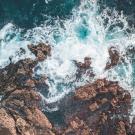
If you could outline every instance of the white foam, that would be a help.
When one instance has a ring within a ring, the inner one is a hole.
[[[22,40],[19,39],[20,37],[19,33],[20,35],[21,30],[14,28],[16,27],[12,24],[10,23],[6,25],[0,30],[0,67],[3,67],[9,64],[10,61],[9,58],[12,57],[12,62],[16,62],[21,59],[30,58],[34,59],[34,54],[33,56],[29,50],[28,51],[27,45],[31,43],[30,41],[24,40],[20,41]],[[27,51],[26,52],[25,54],[20,56],[20,55],[18,56],[17,54],[20,48],[22,48]]]
[[[50,94],[51,92],[49,99],[47,97],[48,102],[54,102],[60,98],[61,98],[67,93],[63,89],[63,93],[59,93],[56,87],[58,83],[62,82],[64,83],[69,82],[74,80],[74,78],[76,71],[76,67],[74,66],[72,61],[75,60],[79,61],[83,61],[84,57],[91,57],[92,59],[92,67],[96,74],[96,78],[102,77],[106,77],[111,80],[115,80],[119,81],[122,86],[126,89],[130,89],[132,69],[130,62],[127,60],[128,65],[129,65],[127,69],[123,64],[122,66],[124,74],[121,77],[119,74],[119,70],[115,68],[107,72],[104,72],[104,68],[105,68],[108,57],[109,57],[108,52],[108,47],[112,46],[112,45],[117,47],[120,51],[120,53],[121,53],[125,52],[125,48],[131,44],[132,43],[133,44],[134,37],[132,38],[131,39],[132,33],[129,39],[129,35],[125,34],[126,30],[128,27],[125,17],[123,15],[119,16],[115,10],[113,11],[112,16],[107,16],[108,9],[105,10],[103,14],[99,15],[97,13],[97,7],[87,1],[84,1],[84,2],[77,11],[75,9],[73,17],[69,20],[64,21],[64,31],[61,30],[58,26],[59,33],[63,34],[62,35],[60,42],[57,43],[53,42],[54,46],[53,47],[52,54],[51,58],[48,59],[41,65],[42,69],[40,72],[41,74],[45,74],[54,81],[55,88],[51,82],[50,89]],[[79,27],[80,26],[84,26],[88,29],[89,33],[85,40],[78,38],[78,34],[75,29]],[[115,27],[116,23],[121,23],[125,26],[122,28],[118,26]],[[103,25],[106,18],[109,20],[107,25],[105,26]],[[84,82],[76,84],[76,83],[73,84],[78,86],[84,84]],[[109,30],[113,25],[114,27],[111,33]],[[67,74],[69,79],[71,80],[66,79]],[[54,94],[57,98],[55,100]],[[84,7],[87,5],[87,8]]]

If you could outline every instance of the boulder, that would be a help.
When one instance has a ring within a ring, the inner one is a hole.
[[[40,43],[36,46],[32,45],[28,45],[28,47],[32,53],[36,56],[38,61],[42,61],[46,59],[48,55],[49,57],[51,54],[50,55],[51,50],[50,46],[43,43]]]
[[[96,96],[97,93],[94,87],[95,86],[91,86],[87,85],[86,86],[80,87],[80,88],[76,90],[75,97],[76,98],[82,100],[88,100]]]
[[[117,48],[115,47],[110,47],[109,50],[109,59],[106,65],[105,69],[109,69],[115,66],[119,63],[120,59],[120,55]]]

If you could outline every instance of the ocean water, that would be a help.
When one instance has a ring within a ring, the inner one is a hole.
[[[107,79],[112,80],[118,81],[121,86],[127,90],[131,92],[133,100],[135,96],[135,58],[134,53],[130,53],[127,56],[127,51],[129,47],[135,47],[135,35],[134,28],[128,23],[126,14],[119,12],[115,9],[106,7],[101,10],[101,6],[100,6],[98,1],[94,0],[67,0],[46,0],[42,1],[36,0],[31,5],[31,1],[25,0],[22,3],[15,0],[14,1],[9,9],[6,1],[1,2],[0,6],[4,7],[2,12],[4,13],[1,18],[0,43],[0,67],[2,68],[9,64],[10,60],[8,59],[11,58],[14,63],[21,59],[30,58],[34,59],[36,57],[28,50],[27,45],[32,43],[35,44],[42,42],[47,43],[52,47],[51,57],[48,57],[46,61],[40,62],[34,70],[34,76],[46,75],[48,79],[46,82],[50,89],[43,88],[41,93],[43,105],[43,110],[48,111],[57,111],[59,108],[59,102],[65,95],[74,90],[78,87],[93,81],[98,78],[102,78],[106,77]],[[82,62],[85,57],[92,57],[92,67],[95,74],[94,79],[84,74],[80,79],[76,80],[75,74],[76,76],[77,69],[74,63],[74,60]],[[115,46],[121,55],[123,55],[126,61],[107,71],[104,70],[109,57],[108,50],[110,46]],[[25,49],[26,53],[25,54],[20,52],[20,48]],[[24,7],[23,9],[23,4],[28,6],[26,11]],[[133,104],[133,109],[132,113],[135,114],[134,103]],[[22,16],[26,17],[25,20]]]
[[[64,19],[69,17],[72,13],[73,12],[71,12],[73,8],[78,6],[80,4],[80,0],[22,0],[3,0],[5,1],[0,0],[0,25],[1,27],[7,23],[11,22],[15,24],[16,24],[16,26],[27,29],[29,29],[36,26],[41,24],[44,23],[45,20],[51,20],[47,23],[51,23],[53,24],[55,19],[57,18]]]

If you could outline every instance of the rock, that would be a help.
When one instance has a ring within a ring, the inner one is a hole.
[[[7,66],[3,69],[0,69],[0,78],[2,77],[2,79],[0,79],[0,90],[0,94],[6,94],[13,91],[18,88],[21,88],[30,87],[32,86],[27,86],[27,84],[26,84],[28,80],[32,80],[33,76],[32,78],[33,69],[32,71],[33,67],[38,63],[30,59],[24,59],[26,60],[21,60],[14,64],[12,64],[12,63]]]
[[[15,106],[15,104],[20,106],[22,104],[19,104],[23,102],[23,105],[29,107],[31,107],[32,108],[37,106],[37,102],[39,101],[40,97],[36,92],[32,90],[27,90],[25,89],[19,90],[20,89],[16,90],[9,95],[8,98],[3,101],[5,106],[7,106],[9,108],[10,105],[12,110],[12,104],[11,104],[12,102]],[[13,107],[15,107],[14,105]]]
[[[101,135],[99,134],[108,135],[116,135],[116,131],[118,135],[120,135],[120,133],[124,135],[126,130],[127,134],[131,131],[130,127],[129,118],[129,114],[131,102],[131,98],[130,93],[119,86],[118,82],[110,81],[109,81],[104,78],[105,79],[98,79],[92,83],[80,87],[76,89],[75,93],[66,102],[66,98],[63,99],[65,100],[61,103],[67,102],[62,106],[64,106],[63,110],[65,118],[65,122],[67,126],[64,130],[63,134],[84,135],[82,134],[91,135]],[[125,125],[124,127],[121,122],[119,123],[117,122],[122,121],[123,121]]]
[[[78,129],[84,126],[84,123],[82,119],[81,121],[78,117],[74,117],[76,118],[70,122],[70,126],[74,129]]]
[[[96,80],[92,85],[89,85],[89,84],[79,88],[80,89],[77,89],[75,93],[75,97],[78,99],[88,100],[95,97],[98,93],[102,94],[112,92],[110,93],[116,94],[118,94],[116,93],[122,89],[118,86],[117,82],[110,82],[105,79],[100,79]]]
[[[89,135],[90,133],[89,127],[87,126],[85,122],[77,117],[75,117],[74,119],[73,117],[73,121],[72,119],[69,125],[68,130],[67,128],[63,134],[68,135],[68,134],[81,135]]]
[[[119,121],[117,127],[117,131],[116,135],[127,135],[125,127],[125,123],[123,121]]]
[[[103,124],[107,121],[108,117],[105,113],[102,113],[100,117],[101,121],[102,125]]]
[[[134,117],[131,124],[131,134],[135,135],[133,134],[135,134],[135,117]]]
[[[14,119],[11,117],[13,116],[11,116],[7,113],[5,109],[1,108],[0,111],[0,135],[17,135],[16,131],[16,127]]]
[[[41,83],[40,78],[37,82],[36,78],[33,78],[33,68],[37,65],[38,61],[39,60],[32,60],[28,58],[27,59],[21,60],[16,63],[15,64],[11,63],[9,65],[2,69],[0,69],[0,94],[6,94],[11,92],[15,90],[15,89],[26,88],[37,88],[36,85],[38,85],[40,81],[40,85]],[[32,46],[29,48],[33,50],[33,48],[37,49],[37,50],[41,49],[43,52],[45,56],[50,55],[50,47],[43,44],[40,44],[36,46]],[[33,51],[31,52],[35,53],[38,51],[34,52]]]
[[[84,62],[80,62],[74,61],[75,64],[77,68],[76,77],[77,81],[79,79],[84,75],[91,77],[94,77],[95,75],[91,66],[91,58],[87,57],[85,57],[84,60]]]
[[[32,90],[27,90],[23,89],[25,90],[16,90],[9,95],[7,99],[6,99],[2,102],[2,106],[4,106],[9,113],[10,111],[10,115],[11,113],[13,118],[14,116],[14,120],[13,120],[15,124],[14,124],[18,131],[19,132],[22,134],[27,135],[40,135],[41,132],[41,135],[46,131],[48,132],[48,135],[52,133],[53,135],[53,132],[51,132],[52,126],[51,124],[45,115],[40,111],[38,107],[38,103],[40,99],[39,95],[35,92]],[[37,132],[39,132],[39,128],[40,129],[40,133]]]
[[[99,79],[95,81],[95,83],[96,89],[101,89],[102,88],[108,83],[106,79]]]
[[[32,53],[36,56],[38,61],[42,61],[46,59],[48,55],[49,57],[51,54],[50,55],[51,50],[50,46],[42,43],[40,43],[36,46],[32,45],[28,45],[28,47]]]
[[[86,69],[90,68],[91,62],[91,58],[87,57],[85,57],[84,60],[83,64],[82,62],[79,62],[75,61],[75,63],[78,68],[82,68]]]
[[[89,135],[124,135],[132,133],[133,135],[135,132],[134,120],[130,126],[129,119],[130,112],[131,106],[131,97],[130,93],[119,86],[118,82],[108,80],[104,78],[102,79],[98,79],[91,83],[89,83],[76,89],[76,91],[71,93],[64,98],[60,102],[60,115],[62,118],[62,125],[54,124],[50,116],[48,114],[49,120],[44,113],[40,110],[41,104],[40,105],[41,98],[37,91],[41,92],[42,88],[48,89],[46,82],[47,77],[41,76],[39,77],[33,76],[33,68],[40,62],[44,60],[49,56],[51,51],[50,47],[44,44],[38,44],[37,46],[29,45],[28,47],[32,53],[36,56],[36,60],[27,59],[21,60],[16,63],[11,63],[6,67],[0,70],[0,94],[2,95],[2,99],[0,102],[0,135],[19,135],[17,134],[26,135]],[[78,77],[81,77],[85,74],[94,75],[91,66],[91,58],[86,57],[83,63],[75,63],[78,69],[77,71]],[[116,48],[112,47],[109,51],[110,57],[110,63],[107,64],[106,69],[109,69],[119,63],[120,57],[118,52]]]
[[[117,98],[113,98],[111,101],[111,105],[114,107],[117,105],[119,100]]]
[[[96,96],[97,93],[93,86],[85,85],[87,86],[81,87],[77,90],[76,91],[75,96],[77,99],[84,100],[88,100]]]
[[[18,115],[23,115],[19,112],[24,112],[25,116],[23,117],[25,117],[34,124],[37,124],[42,127],[52,128],[51,123],[50,124],[48,120],[45,116],[37,107],[38,107],[38,101],[40,101],[40,97],[37,93],[32,90],[27,90],[23,89],[25,90],[17,90],[11,93],[11,95],[5,100],[3,105],[7,107],[9,109],[14,111],[15,109],[18,113]],[[22,108],[24,110],[20,111],[22,110],[18,110]]]
[[[93,111],[97,110],[99,107],[97,103],[96,102],[92,104],[89,106],[89,108],[92,112]]]
[[[35,81],[31,79],[28,79],[26,82],[26,86],[31,87],[31,88],[36,86],[35,83]]]
[[[35,135],[33,130],[27,122],[26,124],[26,121],[20,117],[18,119],[17,117],[16,123],[16,127],[19,133],[25,135]]]
[[[126,103],[131,104],[131,97],[130,93],[126,92],[123,94],[123,99]]]
[[[118,49],[114,47],[110,47],[112,48],[109,48],[109,57],[110,55],[109,60],[106,65],[105,69],[109,69],[115,66],[119,63],[120,59],[120,55],[118,51],[117,52]]]
[[[27,112],[27,119],[32,123],[34,124],[32,125],[37,125],[35,126],[40,127],[46,129],[47,128],[52,129],[52,126],[48,119],[39,109],[36,108],[32,111],[34,112],[28,111]]]
[[[104,104],[108,102],[109,102],[107,98],[103,98],[103,100],[102,98],[100,102],[102,103],[100,104]]]
[[[28,58],[28,59],[21,60],[16,63],[10,63],[9,65],[2,69],[0,69],[0,94],[2,95],[2,99],[0,102],[0,135],[19,135],[17,134],[26,135],[53,135],[55,134],[51,131],[52,129],[52,125],[48,119],[40,110],[40,104],[41,98],[36,90],[38,85],[45,84],[46,79],[42,77],[37,79],[33,77],[33,69],[41,59],[45,59],[47,55],[50,55],[50,47],[48,46],[44,46],[44,44],[40,44],[35,47],[30,48],[33,53],[38,57],[38,60],[32,60]],[[39,55],[41,52],[41,58]]]

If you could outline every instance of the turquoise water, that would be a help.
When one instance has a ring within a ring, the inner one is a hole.
[[[72,9],[80,4],[80,0],[49,0],[49,2],[46,1],[48,0],[6,0],[2,1],[2,0],[0,2],[0,26],[2,26],[9,22],[13,22],[14,23],[20,27],[27,28],[31,28],[41,24],[46,20],[50,19],[51,17],[51,20],[47,23],[52,23],[53,25],[53,21],[54,19],[59,17],[61,19],[69,18],[69,17],[71,14]]]
[[[87,38],[90,34],[90,30],[86,27],[88,26],[82,25],[78,26],[76,29],[76,33],[78,38],[83,40]]]

